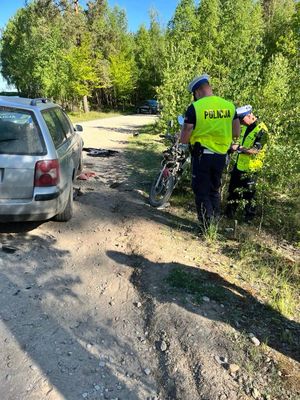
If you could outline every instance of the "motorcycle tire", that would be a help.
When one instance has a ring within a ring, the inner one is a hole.
[[[161,174],[159,173],[154,180],[151,187],[149,197],[149,202],[151,206],[155,207],[159,207],[163,205],[168,201],[172,194],[175,184],[175,179],[173,175],[169,175],[167,178],[162,176],[160,177]],[[155,187],[158,186],[157,188]]]

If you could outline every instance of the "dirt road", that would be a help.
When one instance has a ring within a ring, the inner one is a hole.
[[[201,267],[201,279],[205,281],[215,280],[238,298],[249,296],[240,289],[216,276],[215,269],[226,262],[226,257],[216,257],[214,250],[199,242],[185,221],[166,212],[153,210],[145,204],[145,199],[134,182],[128,168],[128,142],[141,126],[153,122],[154,116],[127,116],[83,123],[85,130],[83,134],[86,147],[100,147],[118,150],[119,154],[111,158],[97,158],[85,157],[85,170],[96,171],[97,177],[85,182],[76,182],[83,195],[76,198],[74,219],[67,223],[48,222],[40,225],[22,224],[2,226],[1,242],[14,247],[17,251],[10,253],[0,252],[0,339],[0,376],[1,400],[64,400],[95,399],[144,400],[149,399],[172,400],[205,400],[267,399],[260,392],[269,382],[253,382],[244,371],[239,371],[239,362],[235,342],[239,341],[242,330],[237,322],[235,327],[228,316],[237,306],[235,302],[232,307],[204,296],[202,304],[195,304],[188,293],[181,295],[166,282],[171,271],[181,268],[190,273]],[[274,344],[273,350],[284,354],[284,349]],[[249,327],[255,329],[257,320],[254,318]],[[251,304],[263,307],[251,297]],[[280,399],[291,398],[287,392]],[[249,339],[249,347],[254,345]]]

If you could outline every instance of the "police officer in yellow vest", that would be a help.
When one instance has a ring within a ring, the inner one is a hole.
[[[213,95],[212,89],[209,82],[209,76],[205,74],[196,78],[189,84],[188,89],[194,96],[194,101],[188,108],[185,115],[185,119],[181,134],[181,143],[190,144],[192,148],[192,188],[195,195],[195,200],[199,222],[206,225],[211,219],[219,214],[220,208],[220,190],[222,172],[226,162],[226,156],[232,142],[233,138],[238,138],[240,131],[240,125],[234,104],[220,97]]]
[[[241,200],[245,200],[244,209],[244,216],[246,221],[250,221],[255,215],[254,194],[255,196],[255,183],[257,173],[262,167],[266,149],[266,144],[268,140],[268,130],[266,126],[263,122],[259,122],[257,118],[252,112],[252,106],[246,105],[237,109],[237,114],[240,120],[242,127],[240,139],[240,144],[236,144],[232,145],[232,150],[238,153],[234,167],[231,173],[231,178],[229,186],[229,190],[228,203],[226,213],[228,217],[233,217]]]

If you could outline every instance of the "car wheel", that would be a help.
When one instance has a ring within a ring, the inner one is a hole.
[[[73,183],[71,183],[71,185],[68,199],[64,210],[60,213],[55,216],[54,219],[59,222],[66,222],[68,221],[72,218],[73,214]]]

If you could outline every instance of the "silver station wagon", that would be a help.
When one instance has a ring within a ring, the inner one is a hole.
[[[67,221],[72,217],[73,209],[73,182],[82,165],[82,152],[83,140],[77,132],[83,129],[78,124],[75,129],[68,118],[60,107],[44,99],[28,99],[16,97],[1,96],[0,101],[0,222],[15,221],[40,221],[49,219],[53,217],[58,221]]]

